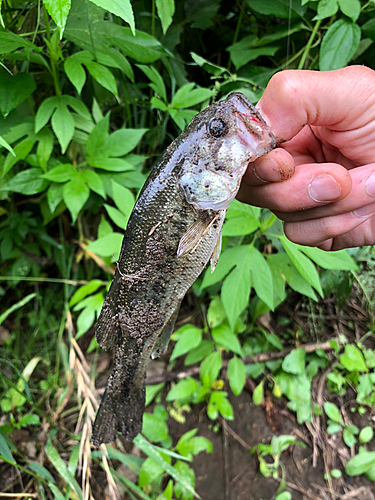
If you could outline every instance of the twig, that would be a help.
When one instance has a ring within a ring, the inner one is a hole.
[[[200,370],[200,366],[192,366],[194,367],[178,372],[171,372],[147,378],[146,381],[146,385],[151,385],[174,380],[179,380],[191,376],[198,375]],[[275,352],[260,353],[253,356],[244,358],[245,365],[271,361],[271,360],[282,359],[294,349],[294,347]],[[305,349],[306,353],[312,353],[319,349],[326,351],[332,350],[332,346],[327,342],[321,344],[317,343],[306,344],[298,347]],[[221,368],[226,368],[230,360],[224,360]]]
[[[219,416],[219,419],[222,425],[226,432],[232,436],[237,442],[243,446],[246,450],[251,451],[252,447],[243,440],[227,423],[223,418]]]

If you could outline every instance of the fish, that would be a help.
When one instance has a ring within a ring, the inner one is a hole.
[[[114,441],[119,431],[127,441],[132,441],[141,430],[145,401],[145,380],[147,363],[150,357],[155,358],[166,352],[182,300],[188,290],[210,261],[212,272],[218,261],[221,249],[221,234],[227,208],[236,195],[248,164],[277,146],[277,142],[261,115],[245,96],[238,92],[233,92],[224,99],[211,104],[195,116],[187,127],[167,148],[145,182],[127,224],[114,277],[100,313],[96,327],[96,341],[105,350],[114,349],[113,367],[93,425],[92,442],[95,447]]]

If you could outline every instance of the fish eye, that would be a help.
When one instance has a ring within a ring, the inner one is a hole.
[[[213,137],[218,138],[223,136],[227,133],[228,129],[226,124],[223,120],[216,118],[212,118],[208,125],[208,129],[210,133]]]

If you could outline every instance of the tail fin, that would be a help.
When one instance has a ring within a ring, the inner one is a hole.
[[[94,423],[92,435],[92,444],[97,447],[102,443],[109,443],[115,440],[118,430],[126,440],[131,441],[142,429],[142,419],[145,403],[145,391],[144,387],[145,375],[145,365],[142,354],[144,346],[139,344],[135,338],[127,337],[122,344],[117,346],[115,356],[113,370],[109,380]]]

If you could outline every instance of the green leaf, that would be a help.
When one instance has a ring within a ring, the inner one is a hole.
[[[94,62],[87,62],[86,66],[91,76],[101,85],[115,96],[119,100],[118,96],[117,85],[115,78],[110,70],[104,66],[98,63]]]
[[[163,79],[158,71],[152,66],[141,65],[137,65],[139,69],[141,69],[151,81],[150,87],[165,101],[167,100],[166,93],[165,85]],[[173,2],[175,0],[166,0]]]
[[[47,11],[59,29],[60,35],[61,39],[65,27],[70,8],[71,4],[71,0],[43,0],[43,3]]]
[[[38,51],[38,47],[24,38],[9,31],[4,30],[0,28],[0,54],[8,54],[22,47],[28,49],[29,51],[34,50]]]
[[[97,173],[92,170],[86,169],[80,173],[80,178],[88,185],[90,189],[104,198],[106,198],[106,195],[104,189],[103,183],[101,178]]]
[[[177,109],[182,108],[186,108],[194,106],[208,99],[213,95],[213,91],[209,89],[203,88],[198,88],[194,89],[195,83],[191,82],[184,85],[178,89],[174,96],[171,104],[173,108]]]
[[[218,263],[213,273],[212,274],[209,268],[205,273],[205,275],[200,288],[205,288],[213,285],[217,283],[223,279],[236,264],[236,262],[241,262],[247,253],[248,246],[241,246],[239,247],[234,247],[230,249],[224,251],[221,255]]]
[[[345,443],[349,448],[353,447],[357,443],[357,439],[356,438],[348,427],[346,427],[343,432],[343,439]]]
[[[236,356],[235,356],[229,361],[228,366],[227,373],[229,381],[229,384],[233,392],[236,396],[240,395],[244,387],[246,380],[246,371],[244,363]]]
[[[173,17],[175,10],[175,5],[174,0],[156,0],[157,12],[161,22],[163,34],[165,34],[172,22]]]
[[[340,424],[341,422],[341,417],[340,412],[336,405],[330,402],[325,402],[324,405],[324,410],[326,414],[329,418],[332,421]]]
[[[209,405],[214,406],[222,416],[224,418],[228,420],[233,420],[233,408],[227,398],[227,393],[223,391],[213,391],[210,396]]]
[[[348,475],[353,476],[360,475],[364,473],[370,469],[375,466],[375,451],[362,451],[362,452],[350,459],[345,467],[345,471]]]
[[[262,380],[254,390],[253,392],[252,399],[254,404],[259,406],[262,402],[264,397],[264,380]]]
[[[228,219],[225,223],[223,227],[223,236],[238,236],[250,234],[257,230],[259,227],[259,220],[255,218],[250,214],[246,214],[242,213],[236,217]]]
[[[143,463],[139,475],[138,482],[138,486],[141,488],[151,483],[159,484],[163,474],[164,470],[162,466],[151,459],[147,458]]]
[[[132,6],[130,0],[89,0],[94,4],[106,10],[119,17],[129,24],[133,35],[135,35],[135,24],[133,11]]]
[[[64,183],[79,177],[77,170],[70,164],[61,164],[53,168],[42,176],[45,179],[58,183]]]
[[[63,192],[63,199],[72,216],[72,220],[73,224],[74,224],[80,211],[88,199],[90,194],[89,188],[86,185],[80,178],[76,178],[69,181],[64,185]]]
[[[283,235],[280,240],[286,252],[290,258],[296,268],[305,280],[313,286],[317,290],[319,294],[323,297],[323,292],[322,290],[318,273],[315,267],[309,259],[299,250],[297,245],[296,245],[291,242]]]
[[[5,119],[10,112],[18,106],[34,92],[36,88],[35,82],[31,76],[25,73],[18,73],[14,76],[9,75],[4,69],[0,69],[0,109]]]
[[[146,455],[152,459],[157,463],[162,466],[165,471],[172,477],[177,481],[181,483],[188,491],[198,498],[200,498],[189,483],[187,483],[185,478],[173,467],[167,462],[163,458],[152,446],[151,444],[147,442],[141,434],[137,434],[139,435],[133,441]]]
[[[246,0],[249,7],[259,13],[267,15],[271,15],[282,18],[287,19],[291,16],[292,18],[297,17],[303,16],[305,9],[301,4],[300,0],[266,0],[268,1],[260,0]]]
[[[345,353],[340,356],[340,363],[350,372],[358,371],[361,372],[363,371],[366,372],[368,371],[363,355],[359,349],[355,346],[348,343],[345,347]]]
[[[237,337],[226,324],[222,324],[217,326],[212,329],[212,336],[215,342],[220,345],[241,356],[244,356],[239,342]]]
[[[54,478],[46,468],[40,464],[36,462],[30,462],[28,465],[29,469],[30,469],[35,472],[40,476],[44,478],[50,483],[54,484],[55,482]]]
[[[172,388],[167,395],[166,398],[167,401],[181,400],[190,399],[194,395],[195,395],[198,389],[198,383],[194,378],[188,377],[180,381],[174,386]]]
[[[118,258],[120,251],[123,238],[123,234],[113,232],[104,236],[89,244],[86,248],[91,251],[103,257],[109,257],[113,255]]]
[[[61,153],[64,154],[69,144],[72,139],[74,134],[75,124],[74,120],[71,114],[68,110],[66,106],[60,101],[57,106],[55,111],[52,117],[51,122],[52,128],[60,144],[61,148]]]
[[[127,154],[135,148],[143,136],[148,130],[144,128],[137,129],[120,129],[111,134],[107,139],[105,143],[105,149],[111,157],[118,157],[123,156]]]
[[[209,328],[213,328],[219,325],[226,319],[226,315],[220,298],[219,296],[215,295],[211,301],[207,311],[207,320]]]
[[[359,0],[338,0],[339,6],[340,6],[340,10],[354,22],[358,19],[361,9],[361,4]]]
[[[220,371],[222,365],[222,361],[220,352],[213,352],[206,357],[201,364],[200,369],[200,378],[203,386],[210,387],[217,378]]]
[[[37,152],[37,156],[38,162],[43,171],[47,171],[46,170],[47,163],[51,156],[53,150],[54,142],[54,138],[52,132],[47,128],[43,128],[37,135],[38,143]]]
[[[105,145],[106,140],[108,136],[108,132],[109,122],[110,115],[108,114],[98,122],[92,130],[87,140],[86,147],[86,153],[88,162],[94,166],[96,166],[97,158],[105,158],[109,153],[108,149]]]
[[[251,287],[250,280],[251,254],[250,244],[242,247],[237,247],[236,251],[241,249],[241,252],[236,252],[237,259],[231,262],[237,264],[235,269],[227,276],[223,283],[221,294],[222,301],[231,329],[233,330],[238,317],[248,305]]]
[[[358,25],[344,18],[342,18],[331,25],[325,35],[321,44],[320,52],[319,69],[322,71],[332,70],[341,68],[347,65],[356,51],[360,42],[361,30]]]
[[[176,446],[176,450],[182,455],[192,461],[193,456],[198,454],[203,451],[206,451],[206,453],[211,453],[213,448],[211,443],[208,439],[201,437],[194,437],[198,430],[199,429],[192,429],[181,436]]]
[[[320,0],[317,7],[317,16],[315,16],[314,20],[320,19],[324,19],[328,17],[334,16],[338,10],[338,1],[336,0]]]
[[[79,58],[75,57],[81,53],[72,55],[66,59],[64,63],[64,69],[67,76],[76,89],[79,95],[80,95],[83,87],[86,81],[86,73]]]
[[[291,351],[284,359],[282,363],[282,369],[287,372],[293,374],[300,374],[304,373],[305,367],[305,349],[299,348]]]
[[[202,337],[202,330],[192,325],[184,325],[175,333],[180,333],[178,340],[175,346],[170,359],[171,361],[176,358],[190,351],[195,348],[201,343]]]
[[[162,442],[168,438],[168,427],[164,419],[158,415],[154,414],[144,413],[143,418],[142,431],[146,438],[154,442]]]
[[[259,298],[273,311],[273,281],[271,271],[263,255],[252,245],[250,245],[248,258],[251,263],[251,267],[250,267],[252,279],[252,284],[255,291]]]
[[[85,285],[82,286],[74,293],[69,302],[69,306],[72,307],[89,295],[90,295],[94,292],[101,286],[103,286],[104,282],[98,279],[94,279]]]
[[[299,246],[299,249],[318,265],[324,269],[356,271],[358,267],[356,263],[346,250],[335,251],[331,252],[327,252],[317,248],[309,247]]]
[[[225,67],[218,66],[207,60],[197,54],[193,52],[190,52],[190,54],[195,63],[199,66],[205,71],[216,76],[218,76],[222,74],[227,71]]]
[[[185,359],[185,365],[189,365],[197,363],[203,360],[206,356],[212,352],[213,348],[213,342],[212,342],[208,340],[202,340],[198,347],[190,351],[187,355]]]
[[[113,180],[111,180],[112,197],[117,207],[128,219],[134,206],[134,202],[135,202],[133,193],[128,189],[119,184]]]
[[[366,426],[360,431],[359,438],[360,443],[365,444],[372,440],[374,435],[374,431],[372,427],[368,426]]]
[[[128,217],[126,217],[117,209],[107,204],[103,204],[109,216],[114,223],[119,227],[124,230],[126,229],[128,220]]]
[[[8,445],[8,439],[4,436],[2,432],[0,430],[0,455],[1,459],[5,460],[9,463],[14,465],[17,463],[16,462],[13,457]]]
[[[289,400],[288,407],[297,412],[297,419],[298,423],[302,423],[306,421],[311,422],[311,382],[305,373],[298,375],[289,374],[283,371],[280,374],[276,375],[275,380],[281,391]]]
[[[4,187],[6,189],[10,191],[21,193],[25,195],[33,195],[38,193],[44,191],[48,184],[45,179],[42,178],[40,169],[33,168],[31,169],[23,170],[14,176]]]
[[[56,470],[59,474],[66,482],[78,496],[79,500],[83,500],[83,496],[82,491],[80,487],[75,479],[68,469],[65,463],[56,450],[52,444],[51,439],[48,440],[45,446],[45,451],[48,457],[51,461]]]

